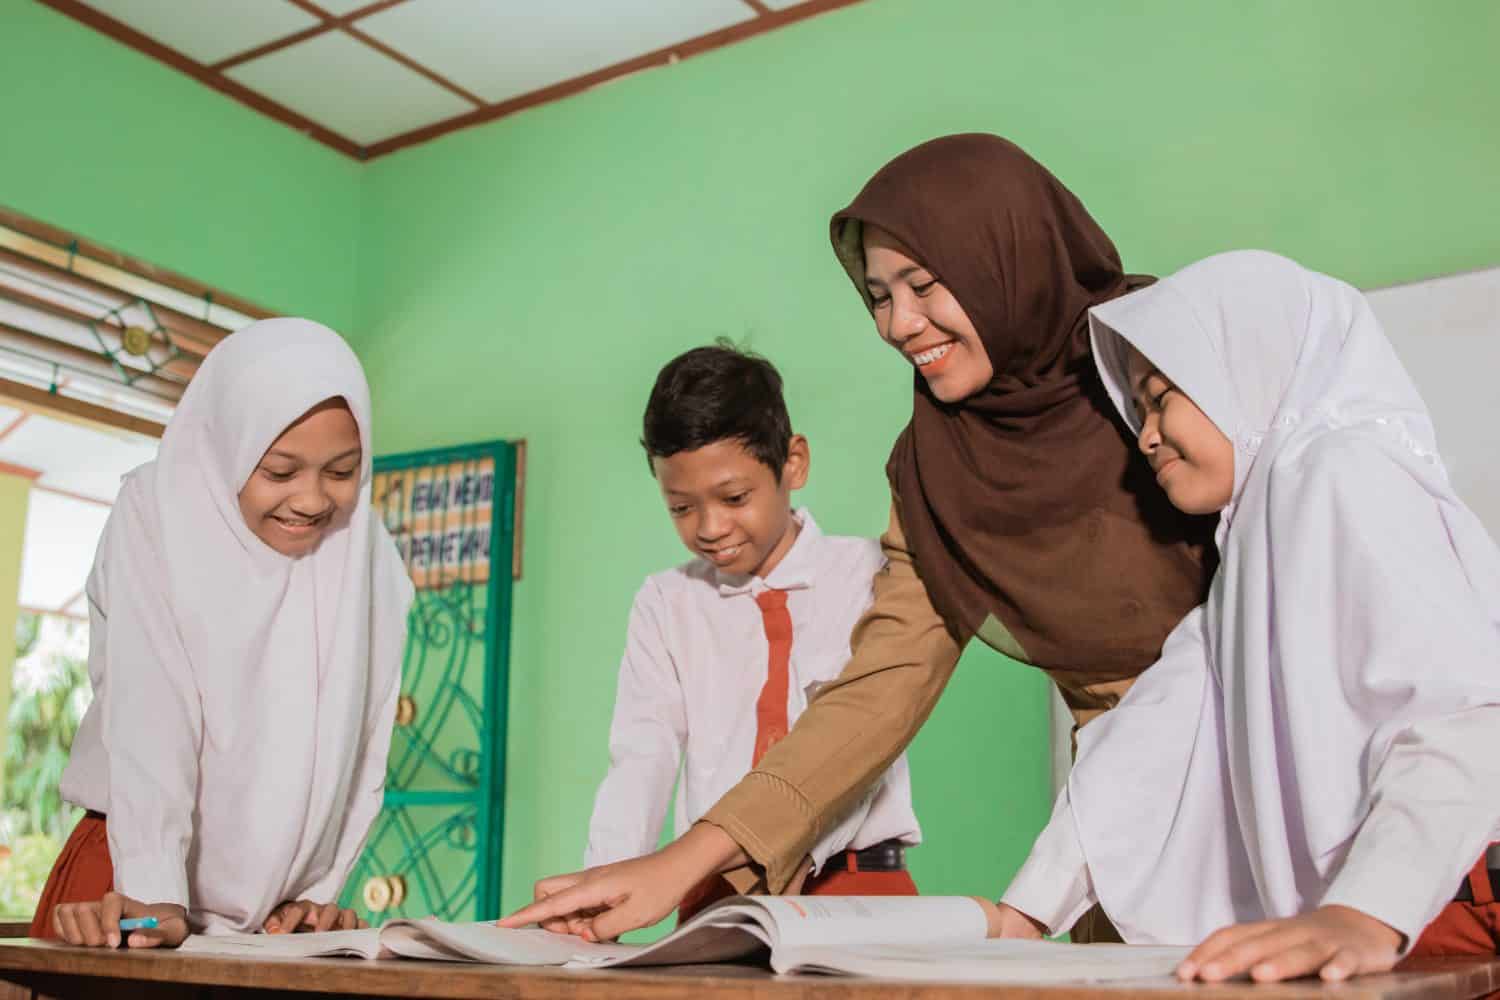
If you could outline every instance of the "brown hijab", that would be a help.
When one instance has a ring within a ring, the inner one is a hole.
[[[960,640],[976,636],[1011,656],[1081,683],[1133,677],[1154,662],[1169,631],[1205,596],[1213,568],[1211,542],[1214,519],[1188,517],[1172,508],[1115,417],[1090,356],[1086,310],[1153,280],[1124,274],[1116,248],[1074,195],[1014,144],[993,135],[969,134],[936,139],[906,152],[882,168],[830,225],[835,251],[867,303],[861,230],[866,222],[890,232],[953,293],[978,331],[996,374],[986,389],[953,405],[941,403],[916,373],[913,417],[895,444],[887,468],[908,543],[934,605]]]

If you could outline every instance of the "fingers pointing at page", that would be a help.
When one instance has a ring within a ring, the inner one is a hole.
[[[560,933],[571,933],[592,941],[609,940],[629,931],[656,923],[674,910],[687,890],[662,861],[659,853],[538,883],[537,892],[542,898],[498,922],[502,927],[518,927],[533,923]]]

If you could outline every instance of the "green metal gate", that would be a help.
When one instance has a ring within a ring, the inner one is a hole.
[[[368,842],[346,885],[340,904],[356,908],[373,926],[393,917],[434,915],[449,920],[477,920],[499,916],[504,805],[505,751],[518,445],[508,442],[488,443],[377,458],[371,497],[376,511],[394,536],[416,586],[403,665],[402,689],[390,753],[384,807],[372,827]]]

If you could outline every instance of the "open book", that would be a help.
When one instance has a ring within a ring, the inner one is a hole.
[[[1070,945],[1043,941],[987,940],[984,911],[968,897],[761,897],[732,897],[707,908],[671,934],[649,945],[594,943],[537,929],[502,929],[490,922],[448,923],[434,919],[391,921],[379,929],[290,935],[245,934],[189,937],[182,951],[253,956],[400,958],[579,968],[694,964],[752,959],[767,951],[775,972],[809,971],[908,979],[1014,982],[1094,981],[1169,976],[1190,948],[1117,945]]]

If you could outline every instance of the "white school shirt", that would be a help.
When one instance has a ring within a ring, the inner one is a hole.
[[[1132,432],[1140,426],[1129,400],[1127,344],[1136,347],[1191,398],[1234,446],[1234,488],[1215,535],[1222,561],[1205,604],[1187,617],[1118,707],[1080,731],[1077,764],[1038,847],[1004,898],[1055,929],[1097,895],[1127,942],[1193,943],[1224,924],[1285,917],[1334,903],[1355,908],[1400,931],[1409,949],[1500,829],[1500,763],[1492,749],[1500,723],[1500,551],[1448,482],[1425,404],[1359,291],[1272,253],[1240,251],[1208,258],[1144,290],[1091,310],[1094,355],[1106,389]]]
[[[638,857],[658,848],[666,811],[680,770],[675,816],[676,836],[680,836],[750,771],[757,731],[756,702],[767,678],[769,650],[756,594],[769,589],[785,590],[793,631],[789,663],[788,721],[793,724],[819,686],[839,676],[850,658],[850,633],[872,601],[872,577],[885,563],[878,544],[873,539],[823,535],[806,508],[795,513],[802,527],[790,550],[766,579],[722,573],[702,558],[648,578],[637,595],[630,616],[610,737],[610,768],[597,793],[584,861],[590,867]],[[853,811],[810,849],[816,873],[830,856],[894,839],[911,846],[920,842],[920,830],[912,805],[908,765],[903,753]]]
[[[1340,904],[1377,917],[1405,935],[1403,951],[1409,951],[1432,916],[1433,898],[1459,889],[1459,880],[1445,881],[1452,874],[1454,833],[1475,833],[1474,840],[1500,840],[1500,828],[1490,828],[1495,807],[1471,794],[1475,785],[1494,784],[1494,735],[1500,731],[1500,708],[1484,706],[1451,716],[1416,722],[1390,751],[1373,784],[1373,807],[1362,825],[1380,835],[1357,838],[1347,845],[1336,874],[1320,897],[1306,899],[1305,907]],[[1001,900],[1059,934],[1068,930],[1099,900],[1080,839],[1070,791],[1062,787],[1049,822]],[[1188,679],[1202,668],[1203,608],[1195,609],[1169,637],[1161,659],[1142,675],[1115,711],[1125,713],[1114,720],[1134,730],[1134,741],[1147,748],[1155,746],[1163,715],[1194,716],[1200,695],[1213,698],[1218,692],[1200,688]],[[1251,884],[1230,874],[1226,899],[1184,891],[1176,897],[1180,929],[1135,928],[1131,914],[1112,915],[1129,943],[1192,945],[1229,918],[1241,922],[1267,918]],[[1176,858],[1187,878],[1204,871],[1193,863],[1211,865],[1217,842],[1232,842],[1236,832],[1226,825],[1216,836],[1200,826],[1197,856],[1193,844],[1179,845]],[[1210,780],[1223,780],[1222,746],[1196,756],[1188,766],[1214,772]],[[1213,740],[1216,719],[1208,711],[1198,720],[1200,739]],[[1232,809],[1221,812],[1228,822]]]
[[[370,507],[371,460],[369,391],[356,355],[336,333],[310,321],[281,317],[250,324],[212,349],[179,402],[154,460],[128,475],[106,524],[87,587],[90,615],[89,673],[95,697],[79,726],[59,789],[64,800],[106,814],[115,890],[143,902],[182,904],[194,931],[255,931],[282,900],[334,901],[381,806],[412,587],[394,544]],[[316,404],[335,396],[343,398],[359,428],[362,451],[357,498],[341,525],[330,529],[314,551],[296,559],[281,555],[252,534],[235,497],[281,431]]]

